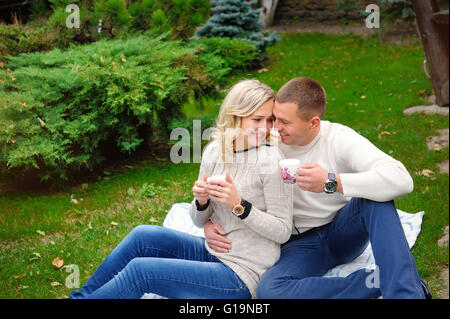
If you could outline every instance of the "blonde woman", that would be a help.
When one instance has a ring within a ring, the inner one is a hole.
[[[116,247],[82,288],[71,293],[70,298],[139,298],[146,293],[152,293],[169,298],[255,298],[257,285],[261,275],[279,259],[280,245],[290,238],[292,223],[292,187],[282,182],[278,167],[280,156],[276,147],[270,146],[267,142],[273,118],[274,93],[269,87],[256,80],[244,80],[232,87],[224,100],[220,110],[214,139],[204,150],[198,179],[193,187],[194,199],[191,205],[190,214],[194,223],[201,228],[209,219],[223,227],[225,236],[233,241],[233,247],[226,252],[220,253],[213,251],[203,237],[198,237],[159,226],[143,225],[137,227]]]

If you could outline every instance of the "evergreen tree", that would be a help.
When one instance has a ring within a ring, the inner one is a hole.
[[[266,47],[280,40],[278,34],[273,31],[262,31],[264,24],[259,19],[262,8],[254,9],[258,1],[256,0],[249,1],[243,0],[211,0],[215,5],[212,9],[213,14],[210,18],[195,34],[200,37],[221,37],[238,38],[252,42],[259,51],[264,51]]]

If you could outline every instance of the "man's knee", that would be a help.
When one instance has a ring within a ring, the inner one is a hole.
[[[379,202],[364,198],[353,198],[352,200],[356,201],[356,202],[359,207],[360,212],[365,213],[379,213],[379,211],[391,212],[395,211],[396,213],[395,204],[393,200],[384,202]]]
[[[261,277],[261,279],[258,285],[257,292],[257,298],[262,299],[271,299],[284,298],[280,295],[281,283],[282,278],[277,278],[271,274],[270,269]]]

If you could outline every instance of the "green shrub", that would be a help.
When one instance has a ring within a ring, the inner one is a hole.
[[[182,118],[180,108],[189,96],[201,96],[214,89],[221,78],[235,69],[247,66],[256,55],[254,47],[246,43],[228,39],[201,39],[187,46],[180,41],[169,41],[165,39],[166,35],[156,38],[141,35],[133,38],[114,40],[101,40],[92,44],[72,48],[64,52],[58,48],[46,53],[32,53],[8,58],[8,62],[0,72],[0,167],[7,167],[11,173],[27,174],[36,171],[42,180],[55,179],[67,179],[79,170],[92,169],[112,155],[131,154],[151,140],[167,140],[173,118]]]
[[[193,35],[195,28],[205,22],[209,15],[210,5],[209,0],[141,0],[137,1],[113,0],[101,0],[97,1],[83,0],[50,0],[50,8],[46,7],[42,1],[33,3],[31,15],[33,21],[27,25],[0,25],[0,61],[4,60],[3,56],[47,50],[54,48],[66,48],[73,44],[83,44],[93,42],[103,38],[122,38],[135,35],[140,32],[150,30],[152,35],[158,36],[172,30],[172,39],[188,39]],[[66,5],[75,4],[79,7],[80,21],[80,28],[67,28],[66,19],[71,13],[66,11]]]
[[[252,44],[248,42],[239,39],[221,38],[215,37],[217,38],[201,38],[191,42],[190,45],[196,48],[196,54],[200,60],[206,67],[206,72],[216,80],[221,83],[232,70],[244,70],[256,64],[260,58],[260,54]]]
[[[99,1],[95,1],[94,4],[93,22],[97,21],[101,19],[102,21],[102,32],[107,32],[112,37],[117,35],[123,33],[127,32],[129,27],[131,23],[131,17],[127,9],[127,4],[125,0],[101,0]]]
[[[129,5],[128,10],[131,17],[131,25],[133,29],[138,30],[142,30],[144,31],[150,29],[152,22],[152,14],[155,10],[156,5],[155,4],[155,0],[143,0],[141,1],[135,1]]]
[[[54,47],[58,34],[50,31],[45,27],[35,27],[23,26],[16,24],[7,25],[3,24],[0,24],[0,61],[5,60],[5,55],[17,55],[21,53],[25,53],[48,50]]]
[[[46,54],[36,53],[10,58],[7,70],[0,70],[0,78],[3,82],[0,86],[0,144],[3,162],[10,168],[39,168],[44,180],[54,176],[67,179],[67,172],[83,168],[91,168],[100,163],[111,148],[122,153],[130,153],[136,150],[146,137],[142,132],[158,132],[162,136],[166,135],[167,123],[177,112],[183,97],[183,82],[186,78],[184,66],[173,66],[177,60],[193,50],[181,47],[179,42],[138,37],[126,40],[100,41],[96,43],[62,52],[56,49]]]

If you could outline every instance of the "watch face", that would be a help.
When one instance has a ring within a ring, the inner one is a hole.
[[[234,207],[232,211],[234,215],[235,214],[237,216],[239,216],[243,214],[244,210],[245,210],[243,206],[239,205],[238,205]]]
[[[336,183],[332,181],[328,182],[326,182],[324,186],[326,192],[335,192],[336,190]]]

